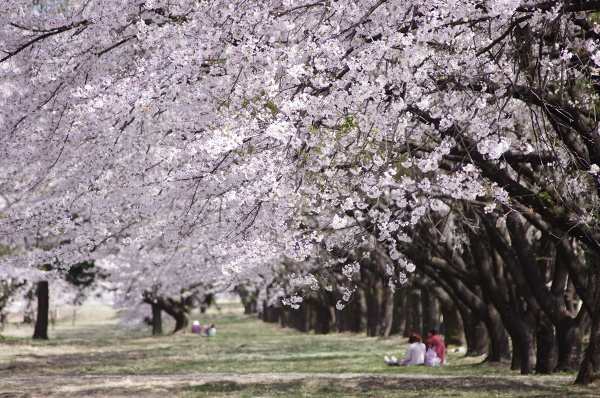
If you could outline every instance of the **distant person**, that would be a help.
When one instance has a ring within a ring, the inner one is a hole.
[[[384,359],[389,366],[401,366],[422,365],[424,364],[426,348],[425,344],[422,343],[422,339],[420,335],[416,333],[412,333],[409,337],[409,344],[407,352],[405,356],[401,361],[397,361],[396,357],[389,358],[384,355]]]
[[[210,324],[212,325],[206,330],[206,336],[215,336],[217,331],[216,332],[216,328],[214,324]]]
[[[194,320],[191,328],[191,332],[197,334],[202,334],[202,333],[199,321],[196,320],[195,322]]]
[[[445,363],[445,358],[446,350],[444,342],[438,334],[437,328],[431,328],[429,332],[429,337],[425,343],[427,350],[425,354],[425,366],[438,366]]]

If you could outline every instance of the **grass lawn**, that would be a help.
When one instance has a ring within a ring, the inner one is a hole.
[[[301,333],[258,321],[255,316],[244,316],[239,305],[222,303],[220,312],[210,308],[206,315],[193,314],[192,319],[198,319],[203,324],[216,323],[218,334],[213,337],[201,337],[189,333],[152,337],[147,329],[125,329],[118,327],[117,315],[107,307],[87,307],[80,309],[74,326],[69,318],[58,322],[54,330],[49,331],[50,341],[32,341],[32,327],[11,323],[0,336],[0,397],[128,396],[155,397],[346,397],[350,396],[395,397],[600,397],[600,386],[583,388],[571,386],[576,374],[524,377],[510,370],[508,364],[496,365],[482,363],[482,358],[466,358],[454,353],[448,354],[448,365],[437,368],[413,367],[387,367],[381,358],[386,354],[401,357],[407,344],[404,337],[372,338],[350,334],[314,335]],[[165,324],[167,333],[173,325]]]

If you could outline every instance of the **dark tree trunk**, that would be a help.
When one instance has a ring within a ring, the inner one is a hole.
[[[467,347],[466,356],[477,356],[488,353],[490,339],[485,325],[480,318],[473,314],[472,315],[462,316],[463,320],[465,339]]]
[[[422,322],[421,289],[412,289],[409,295],[408,306],[408,310],[409,308],[405,334],[409,335],[414,332],[422,332],[421,328]],[[422,334],[422,336],[427,336],[427,334]]]
[[[361,333],[366,331],[366,302],[364,289],[359,285],[354,295],[354,299],[347,303],[344,309],[340,311],[336,309],[332,309],[335,313],[336,329],[340,332],[346,332]]]
[[[162,296],[146,292],[143,297],[144,302],[157,306],[175,319],[176,324],[173,333],[184,332],[187,328],[189,324],[189,304],[183,297],[179,300],[171,298],[165,298]],[[187,299],[191,301],[191,297]]]
[[[464,327],[460,316],[454,304],[449,300],[439,300],[440,304],[440,308],[443,316],[444,334],[444,341],[447,346],[462,346],[465,344]]]
[[[384,293],[382,281],[376,273],[366,267],[361,267],[361,277],[365,285],[366,296],[367,300],[367,314],[366,318],[367,326],[367,336],[373,337],[380,336],[382,326]]]
[[[266,300],[263,304],[263,309],[260,315],[263,322],[272,323],[278,323],[280,322],[281,310],[279,307],[275,307],[271,305],[267,305]]]
[[[367,294],[364,289],[359,289],[357,298],[358,300],[357,305],[359,308],[358,314],[356,321],[357,328],[356,332],[366,332],[368,327],[367,319],[368,309],[367,298]]]
[[[253,298],[247,302],[244,303],[244,314],[250,315],[251,314],[256,314],[258,309],[257,302],[256,298]]]
[[[406,289],[402,289],[397,291],[395,295],[393,324],[392,327],[391,334],[403,334],[406,328],[406,318],[405,314],[406,302]]]
[[[444,341],[446,345],[461,346],[465,345],[464,326],[457,306],[463,304],[458,301],[458,305],[452,300],[448,293],[429,278],[422,276],[416,284],[429,292],[436,299],[434,309],[435,316],[430,320],[429,324],[439,329],[443,329]],[[440,311],[443,317],[443,325],[439,325],[439,315]],[[487,336],[484,337],[484,346],[487,347]],[[470,313],[465,306],[466,314]]]
[[[382,326],[380,336],[385,337],[389,336],[391,333],[393,321],[394,309],[394,304],[395,302],[394,297],[394,293],[391,288],[387,287],[386,286],[385,291]]]
[[[576,379],[575,384],[579,384],[586,385],[597,382],[600,378],[600,305],[597,304],[593,318],[589,344],[587,348]]]
[[[585,351],[585,354],[576,379],[575,384],[579,384],[586,385],[598,382],[600,379],[600,272],[598,269],[600,262],[597,255],[594,255],[596,274],[589,277],[594,281],[595,291],[591,305],[593,309],[589,343]]]
[[[486,361],[491,362],[500,362],[510,357],[510,352],[509,336],[504,323],[497,311],[490,311],[490,315],[483,319],[488,333],[490,345],[488,351],[488,356],[486,357]]]
[[[477,356],[488,353],[489,339],[485,324],[481,320],[476,311],[470,308],[461,301],[453,292],[449,293],[442,287],[436,287],[442,292],[437,296],[441,298],[441,307],[444,318],[446,332],[445,339],[446,344],[462,345],[466,344],[466,356]],[[458,314],[456,321],[452,320],[454,316],[445,314],[453,311]],[[459,324],[462,328],[462,334],[460,330],[452,332]]]
[[[557,362],[557,338],[556,340],[554,325],[549,320],[545,319],[545,321],[539,321],[537,326],[536,337],[536,373],[541,374],[549,374],[553,372]]]
[[[557,256],[555,263],[558,270],[556,277],[557,286],[552,290],[547,287],[547,280],[542,273],[545,267],[538,267],[534,254],[527,240],[525,228],[518,216],[511,213],[507,218],[507,224],[517,256],[521,265],[521,270],[533,297],[528,299],[532,306],[541,307],[544,314],[537,314],[538,320],[542,322],[548,318],[554,325],[557,336],[555,341],[558,346],[558,353],[557,364],[554,370],[569,371],[575,370],[581,357],[581,344],[582,334],[579,326],[567,310],[563,297],[559,293],[559,288],[564,294],[565,288],[564,277],[559,270],[564,266],[564,255]],[[563,253],[559,245],[558,253]],[[533,301],[535,297],[535,305]]]
[[[422,322],[421,327],[421,336],[427,336],[430,329],[433,328],[437,329],[440,334],[445,334],[440,330],[439,313],[436,301],[430,293],[429,289],[425,287],[421,289]]]
[[[554,371],[559,372],[569,372],[576,371],[581,364],[583,354],[582,350],[583,332],[581,326],[575,324],[577,323],[569,318],[565,318],[555,326],[556,332],[556,336],[558,347],[557,362]]]
[[[171,315],[173,316],[176,322],[175,328],[173,332],[174,333],[175,333],[188,330],[187,329],[189,324],[189,315],[187,311],[185,309],[181,308],[176,308]]]
[[[339,332],[338,328],[337,327],[337,318],[335,310],[335,308],[332,304],[328,307],[329,317],[329,321],[330,325],[329,332]]]
[[[33,337],[33,339],[42,339],[47,340],[48,338],[47,332],[48,328],[49,312],[49,286],[47,281],[42,281],[37,283],[36,295],[37,297],[37,315]]]
[[[510,357],[510,346],[507,333],[504,325],[498,312],[492,305],[483,302],[481,291],[477,288],[475,292],[471,290],[463,283],[451,277],[450,275],[438,274],[427,268],[425,268],[434,282],[443,288],[457,303],[461,303],[480,318],[485,326],[488,339],[479,341],[480,344],[489,342],[489,347],[484,351],[488,353],[486,361],[493,362],[499,362]],[[462,321],[472,319],[468,312]],[[472,338],[476,339],[477,332]]]
[[[162,323],[162,312],[161,308],[157,305],[155,304],[151,304],[152,312],[152,334],[155,335],[161,335],[163,334]]]
[[[486,250],[484,242],[476,235],[471,233],[471,245],[481,278],[482,286],[502,318],[502,322],[506,325],[506,329],[510,334],[513,345],[513,361],[519,360],[520,366],[521,374],[528,374],[533,373],[535,357],[535,352],[531,335],[526,326],[519,308],[510,305],[504,297],[505,292],[501,291],[494,277],[489,250]]]

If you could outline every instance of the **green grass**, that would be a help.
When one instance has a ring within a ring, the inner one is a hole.
[[[416,367],[387,367],[382,360],[384,354],[402,357],[407,343],[404,337],[373,338],[352,334],[315,335],[301,333],[258,321],[256,317],[243,315],[239,305],[221,304],[221,313],[211,309],[206,315],[193,314],[192,319],[199,319],[202,324],[216,323],[218,336],[207,338],[188,333],[152,337],[147,328],[125,329],[118,327],[118,318],[109,308],[90,307],[80,310],[75,326],[67,318],[49,332],[50,341],[33,341],[28,337],[33,333],[30,326],[10,324],[0,337],[0,398],[5,390],[19,396],[87,396],[204,397],[225,396],[248,397],[346,397],[350,396],[409,397],[423,396],[472,398],[484,396],[495,397],[598,397],[598,387],[582,388],[572,386],[575,374],[560,378],[543,376],[523,377],[509,369],[509,364],[482,364],[482,358],[465,358],[454,353],[448,354],[448,365],[436,368]],[[167,332],[173,326],[165,324]]]

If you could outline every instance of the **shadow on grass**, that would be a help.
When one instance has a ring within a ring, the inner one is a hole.
[[[232,381],[223,381],[221,382],[209,382],[204,384],[191,387],[186,390],[195,392],[214,393],[240,392],[245,391],[253,391],[258,392],[259,390],[264,392],[266,391],[288,393],[297,389],[303,385],[301,381],[266,383],[257,383],[245,384]]]
[[[187,387],[182,390],[184,396],[236,396],[305,397],[309,396],[324,397],[464,397],[472,398],[487,396],[512,398],[573,397],[597,397],[598,395],[586,390],[578,389],[569,385],[552,384],[546,385],[541,381],[522,381],[511,379],[498,379],[470,377],[450,379],[404,379],[400,380],[393,378],[378,377],[368,378],[363,378],[302,380],[286,382],[268,383],[239,383],[231,381],[211,382],[201,385]]]

